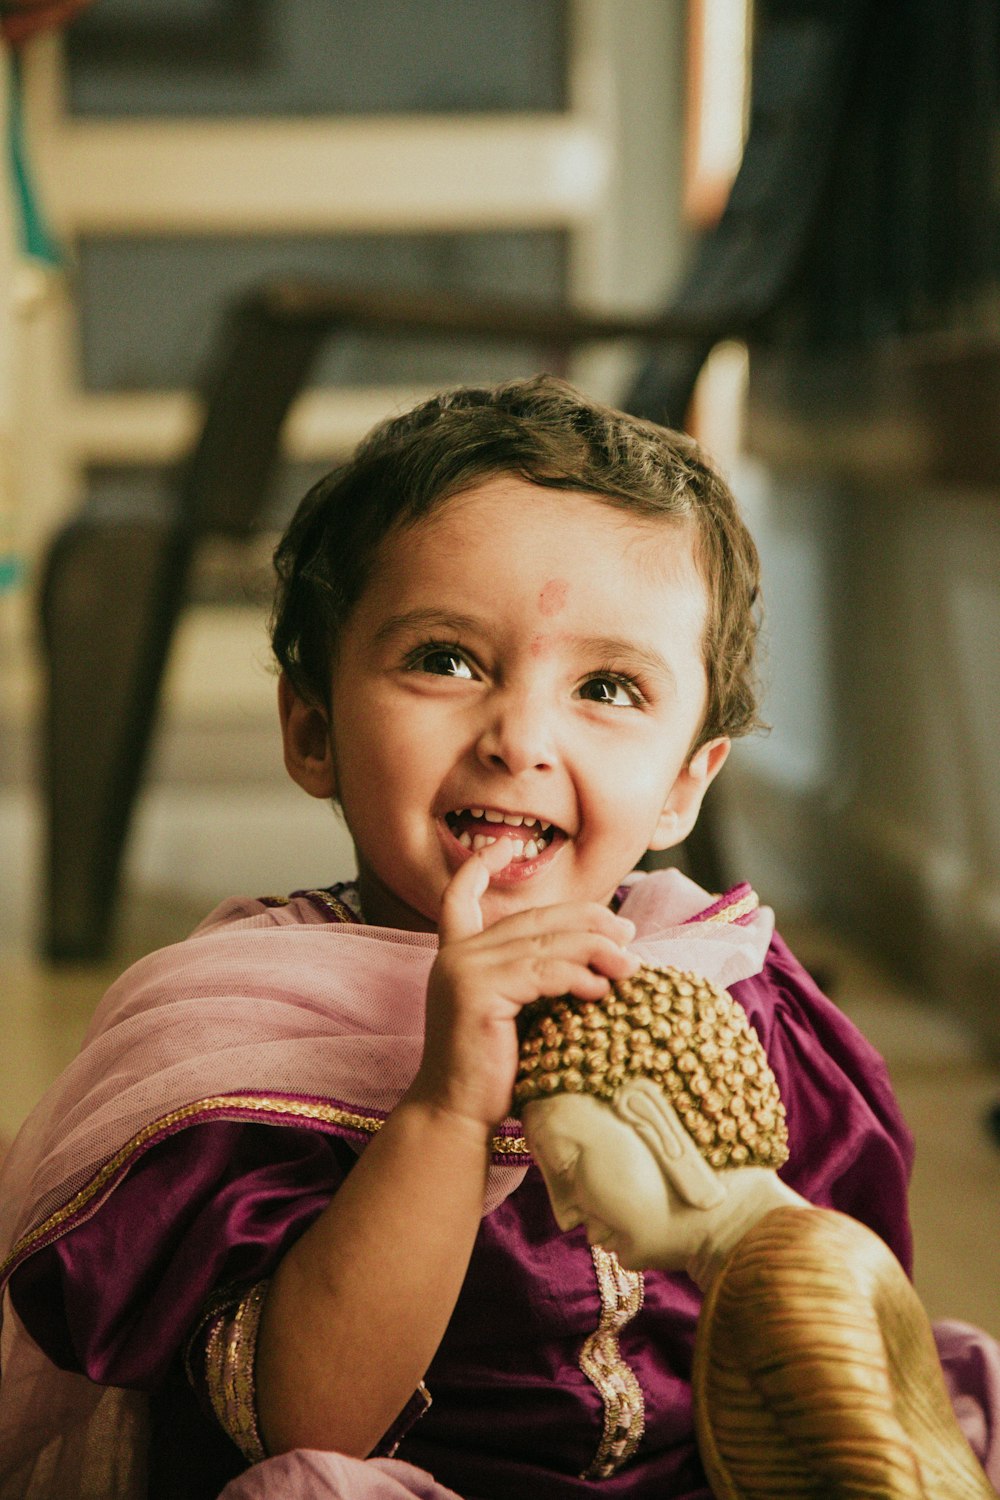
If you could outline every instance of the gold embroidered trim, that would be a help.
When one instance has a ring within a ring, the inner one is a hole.
[[[148,1124],[120,1148],[68,1202],[21,1238],[0,1265],[0,1286],[13,1267],[37,1242],[59,1233],[67,1222],[90,1206],[103,1190],[153,1138],[163,1132],[182,1127],[197,1117],[236,1111],[275,1115],[281,1118],[310,1119],[374,1135],[385,1122],[381,1116],[363,1114],[319,1101],[284,1099],[263,1095],[235,1094],[209,1097],[179,1108]],[[512,1137],[496,1136],[492,1142],[492,1153],[502,1156],[528,1156],[527,1143],[523,1136]]]
[[[697,919],[705,923],[731,923],[759,908],[760,902],[757,893],[751,890],[744,896],[706,917]]]
[[[495,1136],[491,1143],[491,1153],[500,1156],[528,1156],[529,1154],[526,1138],[522,1135],[516,1136]]]
[[[349,903],[333,895],[330,891],[322,889],[309,889],[300,893],[322,906],[339,920],[345,923],[355,924],[361,921],[359,914],[351,907]]]
[[[317,1102],[271,1098],[267,1096],[233,1094],[206,1098],[175,1110],[146,1125],[103,1165],[94,1176],[61,1208],[23,1237],[0,1267],[0,1281],[4,1277],[9,1266],[37,1241],[43,1238],[88,1206],[115,1175],[158,1134],[186,1124],[194,1117],[237,1110],[319,1120],[373,1133],[384,1123],[380,1117],[361,1115],[338,1107]]]
[[[219,1424],[250,1464],[261,1462],[266,1456],[258,1426],[255,1381],[255,1365],[257,1334],[268,1282],[262,1279],[237,1304],[216,1312],[210,1321],[205,1350],[205,1375],[210,1402]]]
[[[580,1477],[584,1479],[602,1479],[610,1477],[634,1455],[644,1431],[645,1417],[643,1393],[637,1377],[622,1356],[618,1340],[618,1333],[641,1309],[644,1293],[643,1273],[628,1271],[622,1267],[613,1253],[594,1245],[592,1253],[601,1299],[601,1316],[597,1330],[584,1341],[578,1365],[598,1391],[604,1404],[604,1426],[601,1441],[594,1459]]]
[[[381,1452],[376,1451],[378,1457],[393,1458],[410,1429],[429,1410],[434,1401],[425,1382],[421,1379],[413,1396],[391,1431],[399,1429],[399,1435]],[[420,1409],[407,1420],[411,1411],[418,1404]]]

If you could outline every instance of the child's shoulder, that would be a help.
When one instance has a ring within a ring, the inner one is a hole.
[[[361,919],[354,886],[347,883],[341,883],[328,887],[297,890],[286,896],[269,895],[257,897],[238,896],[227,898],[208,914],[190,934],[194,938],[236,926],[257,927],[328,924],[332,922],[359,923]]]

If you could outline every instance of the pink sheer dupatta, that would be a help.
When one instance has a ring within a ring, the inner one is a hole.
[[[218,1500],[462,1500],[454,1491],[439,1484],[426,1471],[395,1459],[357,1460],[333,1453],[308,1450],[296,1450],[258,1465],[226,1486]]]
[[[20,1263],[94,1214],[142,1153],[177,1130],[219,1119],[303,1125],[343,1136],[361,1149],[404,1093],[420,1064],[426,980],[437,949],[436,936],[320,920],[299,901],[272,910],[253,903],[227,903],[187,941],[148,956],[121,977],[100,1003],[80,1054],[31,1116],[8,1154],[0,1181],[0,1275],[4,1283]],[[82,1494],[125,1500],[143,1494],[144,1398],[58,1371],[23,1331],[5,1292],[0,1364],[0,1500],[67,1500]],[[729,906],[717,903],[675,870],[640,878],[629,888],[621,908],[637,922],[635,950],[645,962],[695,970],[725,986],[760,972],[773,930],[772,914],[739,895]],[[497,1129],[484,1213],[488,1213],[518,1186],[529,1163],[519,1125],[511,1119]]]

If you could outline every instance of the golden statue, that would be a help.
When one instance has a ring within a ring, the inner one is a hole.
[[[878,1497],[882,1500],[988,1500],[996,1495],[955,1419],[926,1312],[896,1258],[875,1234],[844,1214],[813,1207],[776,1176],[788,1153],[784,1108],[763,1048],[738,1003],[704,979],[674,970],[643,968],[602,1002],[541,1000],[525,1014],[514,1102],[562,1229],[585,1225],[590,1242],[616,1255],[626,1269],[686,1270],[705,1294],[696,1337],[693,1381],[696,1428],[703,1462],[717,1500],[803,1500],[807,1497]]]

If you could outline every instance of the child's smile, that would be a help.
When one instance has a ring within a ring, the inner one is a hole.
[[[565,838],[565,834],[551,823],[530,813],[488,808],[460,808],[444,816],[450,831],[465,850],[474,851],[503,838],[509,842],[512,864],[521,867],[537,863],[541,856]],[[496,878],[509,879],[516,874],[515,869],[509,869]],[[520,879],[528,872],[521,868]]]
[[[607,901],[648,848],[677,844],[694,821],[705,788],[725,759],[728,741],[714,740],[692,756],[708,697],[703,647],[707,601],[688,526],[619,510],[590,495],[542,488],[512,475],[500,475],[445,503],[427,519],[387,537],[364,593],[341,633],[332,679],[329,773],[307,789],[338,797],[357,850],[361,900],[368,920],[381,925],[433,930],[444,889],[455,872],[484,841],[509,840],[512,861],[492,882],[482,904],[487,923],[516,910],[564,901]]]

